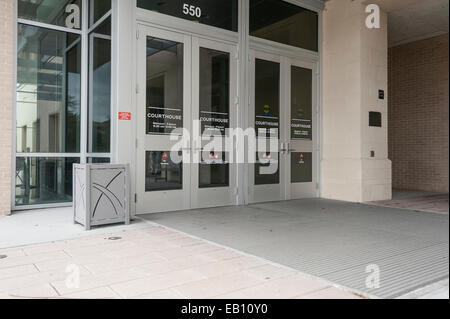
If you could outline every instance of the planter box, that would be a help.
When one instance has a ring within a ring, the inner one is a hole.
[[[130,224],[130,192],[129,165],[109,165],[87,164],[75,164],[73,170],[73,199],[74,221],[84,226],[86,230],[90,230],[92,226],[97,226],[124,222],[126,224]]]

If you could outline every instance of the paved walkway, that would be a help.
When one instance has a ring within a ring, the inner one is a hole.
[[[422,211],[427,212],[444,214],[449,215],[449,194],[430,194],[418,192],[411,191],[401,191],[396,193],[393,200],[372,202],[373,205],[388,207],[406,209],[414,211]]]
[[[65,207],[63,208],[58,208],[17,212],[10,216],[4,217],[0,217],[0,249],[54,241],[72,239],[126,230],[140,229],[149,226],[143,220],[136,220],[130,225],[118,224],[95,228],[87,233],[82,226],[73,223],[73,211],[72,207]]]
[[[354,294],[335,287],[324,281],[303,275],[294,270],[195,238],[158,226],[146,226],[145,228],[105,235],[98,235],[56,242],[5,249],[0,249],[0,298],[141,298],[150,299],[245,298],[296,298],[347,299],[359,298]]]
[[[254,255],[282,264],[297,270],[364,293],[368,295],[383,298],[394,298],[401,297],[418,289],[449,278],[449,216],[445,215],[319,199],[302,200],[234,207],[217,208],[161,214],[145,215],[147,220]],[[380,285],[366,284],[370,274],[379,273]]]

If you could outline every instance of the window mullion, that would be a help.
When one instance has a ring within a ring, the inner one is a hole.
[[[88,0],[83,0],[82,38],[82,61],[81,65],[82,67],[81,74],[82,72],[81,94],[82,98],[81,103],[81,135],[80,137],[81,141],[80,146],[81,156],[80,160],[83,164],[87,162],[87,154],[88,150],[87,141],[88,137],[87,135],[88,127],[87,129],[88,117],[88,87],[89,83],[88,78],[89,51],[88,26],[89,25],[88,16],[89,11],[88,4]]]

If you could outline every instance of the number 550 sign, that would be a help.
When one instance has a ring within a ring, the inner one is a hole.
[[[183,6],[183,14],[186,15],[194,17],[200,18],[202,14],[202,11],[200,7],[198,7],[184,3]]]

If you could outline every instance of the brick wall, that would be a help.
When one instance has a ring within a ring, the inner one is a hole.
[[[12,120],[14,77],[14,19],[14,0],[0,0],[0,116],[0,208],[0,216],[10,214],[11,202],[11,168],[12,134]]]
[[[389,156],[393,163],[393,188],[445,192],[449,192],[449,88],[448,57],[449,51],[448,34],[398,46],[389,49]]]

